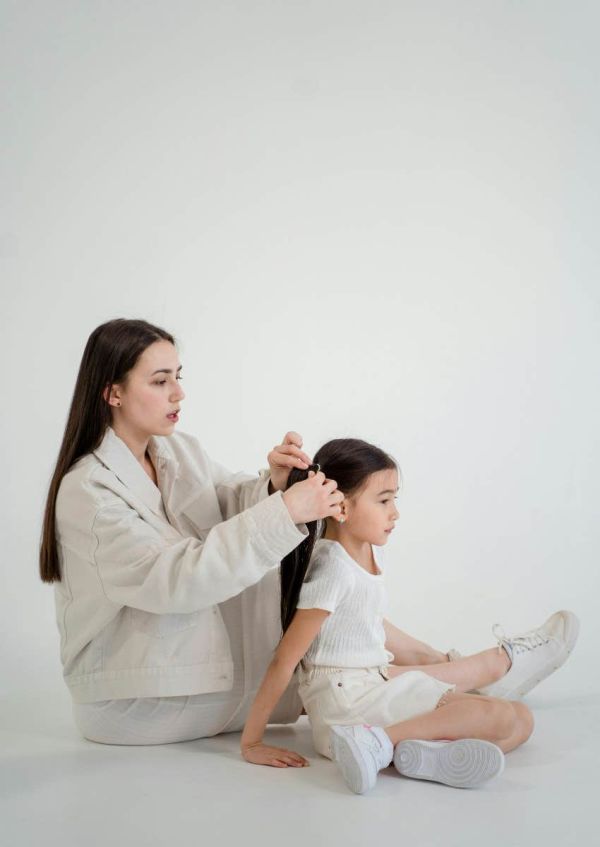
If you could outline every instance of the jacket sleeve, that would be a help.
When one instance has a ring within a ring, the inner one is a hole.
[[[227,519],[236,515],[259,502],[268,496],[268,486],[270,479],[270,469],[261,470],[258,477],[242,473],[233,473],[216,461],[207,457],[211,479],[215,488],[220,508],[224,518]]]
[[[300,529],[293,523],[281,494],[277,492],[237,515],[213,527],[204,542],[194,537],[166,539],[124,502],[103,506],[96,515],[93,528],[95,542],[94,559],[99,579],[108,600],[157,614],[170,613],[188,613],[212,606],[234,596],[257,582],[286,555],[302,541],[306,534],[306,528]]]

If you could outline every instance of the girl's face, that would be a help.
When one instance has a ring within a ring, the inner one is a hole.
[[[180,384],[181,374],[181,365],[175,348],[168,340],[161,340],[153,343],[143,352],[123,383],[114,385],[109,398],[113,416],[113,423],[122,430],[141,438],[146,438],[152,435],[171,435],[175,428],[181,403],[185,396]]]
[[[398,473],[396,469],[389,469],[376,472],[370,475],[362,488],[355,494],[345,498],[342,504],[342,511],[345,518],[344,531],[349,533],[359,541],[367,542],[379,546],[386,544],[399,516],[396,506],[396,498],[398,490]]]

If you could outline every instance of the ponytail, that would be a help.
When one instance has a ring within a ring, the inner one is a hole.
[[[299,545],[282,560],[280,568],[281,600],[281,616],[282,634],[285,634],[295,615],[301,588],[307,572],[315,543],[322,529],[323,522],[315,520],[307,523],[308,534]],[[312,464],[307,470],[295,468],[291,470],[287,481],[286,490],[296,483],[307,479],[310,471],[319,472],[319,464]]]

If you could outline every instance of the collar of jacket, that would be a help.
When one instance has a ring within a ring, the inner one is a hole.
[[[124,441],[117,436],[113,429],[109,426],[98,448],[93,452],[97,459],[114,473],[118,479],[156,514],[164,519],[161,509],[161,499],[166,500],[166,496],[177,474],[178,463],[175,457],[152,435],[149,441],[148,452],[157,472],[158,488],[152,481]]]

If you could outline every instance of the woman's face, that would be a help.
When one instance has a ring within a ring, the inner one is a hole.
[[[114,424],[122,430],[138,438],[146,438],[152,435],[170,435],[175,429],[181,402],[185,396],[180,384],[181,374],[181,365],[175,348],[168,340],[161,340],[153,343],[145,350],[123,384],[114,385],[109,400],[112,410]]]

